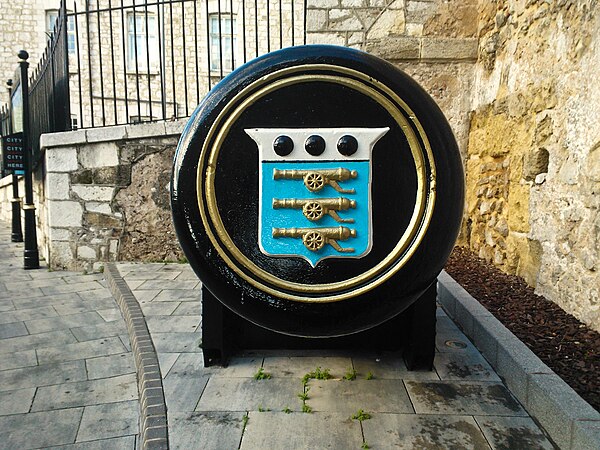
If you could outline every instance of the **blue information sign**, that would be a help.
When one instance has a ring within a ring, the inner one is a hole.
[[[24,145],[23,132],[11,134],[10,135],[2,136],[2,144],[3,166],[6,171],[10,171],[16,175],[23,174],[25,169],[24,162]]]

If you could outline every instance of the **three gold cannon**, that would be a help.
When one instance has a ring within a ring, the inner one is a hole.
[[[337,241],[356,237],[356,230],[340,226],[338,227],[297,228],[272,228],[272,234],[274,238],[286,237],[295,238],[301,238],[304,245],[310,251],[317,252],[327,244],[332,246],[335,250],[341,253],[349,253],[354,252],[354,248],[342,248]],[[339,216],[338,211],[343,211],[356,207],[356,201],[341,197],[336,198],[282,199],[273,199],[271,206],[275,209],[289,208],[294,209],[302,209],[303,214],[309,221],[316,222],[323,218],[326,213],[339,223],[355,223],[354,218],[343,218]],[[341,193],[355,194],[355,189],[343,189],[338,182],[357,178],[358,174],[356,170],[351,170],[343,168],[333,169],[295,170],[285,170],[273,169],[273,179],[287,179],[302,180],[306,188],[311,192],[318,192],[328,185]]]

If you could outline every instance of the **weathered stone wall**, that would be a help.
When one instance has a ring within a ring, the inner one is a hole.
[[[566,310],[595,329],[600,331],[600,216],[598,211],[600,204],[600,78],[595,75],[600,57],[600,16],[596,0],[525,1],[521,0],[481,0],[480,5],[479,30],[480,35],[479,60],[476,69],[466,168],[468,221],[465,230],[465,242],[483,258],[494,263],[507,272],[520,275],[541,294],[554,301]]]
[[[185,121],[179,121],[84,130],[42,136],[41,146],[45,152],[46,175],[44,184],[47,213],[47,237],[44,244],[50,267],[74,270],[98,270],[104,262],[122,259],[148,261],[175,261],[183,257],[170,218],[169,186],[172,157]]]
[[[468,113],[470,105],[469,93],[472,89],[474,66],[477,56],[477,0],[462,0],[459,5],[441,0],[309,0],[307,15],[307,43],[342,45],[360,49],[381,57],[395,64],[414,78],[432,95],[448,118],[456,135],[461,150],[465,151],[468,134]]]

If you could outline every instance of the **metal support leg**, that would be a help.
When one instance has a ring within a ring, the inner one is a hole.
[[[37,234],[35,212],[35,205],[31,204],[25,204],[23,208],[25,216],[25,232],[24,255],[24,269],[37,269],[40,267],[39,262],[39,255],[37,241]]]
[[[409,370],[432,370],[435,351],[436,319],[436,307],[437,285],[435,281],[410,308],[405,313],[407,316],[407,325],[406,344],[404,352],[404,360]]]
[[[202,347],[204,363],[205,367],[216,365],[224,366],[226,364],[230,349],[229,340],[227,337],[229,326],[231,322],[231,312],[225,307],[203,286],[202,289]]]

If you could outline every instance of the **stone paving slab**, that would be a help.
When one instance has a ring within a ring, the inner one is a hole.
[[[197,315],[193,316],[172,316],[168,315],[164,316],[149,316],[148,314],[146,321],[148,327],[151,333],[167,333],[174,330],[188,332],[196,332],[201,321],[201,316]]]
[[[75,361],[56,363],[3,371],[0,371],[0,391],[12,390],[30,387],[37,387],[76,381],[82,381],[87,379],[85,364],[83,360],[77,360]]]
[[[77,341],[73,335],[69,330],[59,330],[50,332],[4,339],[2,340],[2,344],[0,347],[0,354],[11,353],[39,348],[43,347],[51,343],[51,345],[59,345],[76,343]]]
[[[138,447],[135,434],[116,438],[105,439],[94,441],[83,442],[74,444],[64,445],[57,447],[48,447],[52,449],[71,450],[108,450],[106,449],[115,450],[138,450]]]
[[[98,324],[105,323],[104,319],[95,311],[91,311],[87,312],[71,314],[60,317],[49,318],[33,320],[26,320],[25,324],[30,334],[36,334],[51,331]]]
[[[502,383],[435,381],[422,382],[416,381],[406,381],[405,383],[416,412],[420,414],[442,414],[475,415],[520,416],[527,416],[527,414],[516,400]]]
[[[495,450],[520,448],[529,449],[551,450],[555,448],[541,431],[534,421],[528,417],[488,417],[475,417],[479,426],[491,447]]]
[[[280,412],[250,412],[241,443],[240,450],[269,449],[360,449],[363,442],[360,423],[352,420],[348,415],[330,412],[325,412],[306,414],[294,412],[287,414]]]
[[[159,353],[158,356],[159,363],[161,370],[161,374],[164,379],[169,373],[171,369],[177,360],[182,354],[180,353]]]
[[[434,364],[437,372],[441,380],[463,380],[486,381],[494,381],[501,382],[500,378],[494,371],[487,361],[479,353],[469,353],[445,352],[443,353],[437,353],[435,359]]]
[[[23,309],[12,311],[4,312],[0,317],[0,324],[5,324],[15,322],[20,322],[28,320],[41,319],[52,317],[57,317],[58,315],[55,309],[50,306],[41,306],[35,308],[27,309]]]
[[[27,413],[31,406],[36,390],[36,388],[28,388],[12,391],[8,391],[0,392],[0,416]]]
[[[57,411],[20,414],[0,417],[0,441],[5,449],[17,449],[42,448],[74,443],[78,428],[83,412],[83,408],[71,408]]]
[[[201,334],[193,332],[182,332],[178,333],[155,333],[151,335],[157,352],[161,353],[166,352],[170,353],[175,352],[197,352],[201,351],[200,347],[201,341]]]
[[[94,380],[74,382],[42,387],[38,388],[31,410],[34,411],[42,411],[74,407],[96,405],[104,403],[113,403],[131,400],[139,398],[136,386],[136,378],[134,373],[115,377]]]
[[[400,352],[380,352],[382,353],[372,354],[360,353],[351,358],[358,378],[364,379],[368,376],[374,379],[402,379],[406,380],[410,379],[415,380],[438,380],[439,376],[435,370],[431,371],[410,371],[408,370]]]
[[[15,310],[15,307],[13,302],[11,301],[13,300],[0,300],[0,312],[10,311]]]
[[[175,375],[171,375],[164,379],[163,384],[166,403],[167,407],[170,412],[187,412],[195,410],[208,382],[209,376],[197,376],[191,377],[186,375],[181,376]]]
[[[25,326],[24,322],[14,322],[10,323],[0,324],[0,339],[3,339],[15,337],[27,335],[29,334],[27,329]]]
[[[335,378],[342,378],[346,372],[352,368],[352,359],[348,357],[293,357],[268,357],[264,358],[264,371],[268,372],[274,377],[283,377],[294,378],[301,380],[308,373],[313,372],[319,367],[325,369],[329,369],[330,375]],[[260,363],[251,374],[245,376],[252,376],[260,366]]]
[[[39,364],[46,364],[54,362],[76,360],[91,358],[101,356],[106,356],[121,353],[127,351],[118,337],[112,337],[96,340],[92,340],[73,344],[65,345],[58,347],[50,347],[37,350]]]
[[[139,404],[137,400],[124,402],[98,405],[86,406],[84,409],[83,415],[77,436],[76,442],[91,441],[129,435],[136,435],[139,431],[138,427],[139,409]]]
[[[470,449],[478,450],[489,449],[489,444],[472,416],[462,416],[407,414],[373,414],[371,418],[362,422],[365,442],[373,449]]]
[[[134,361],[130,353],[120,353],[114,355],[89,358],[86,359],[86,366],[89,380],[95,379],[112,377],[136,372]],[[122,344],[119,338],[119,342]]]
[[[86,282],[75,283],[45,287],[40,288],[44,295],[50,295],[63,293],[76,292],[88,290],[103,290],[104,286],[100,282],[96,281],[84,281]]]
[[[196,315],[201,313],[201,307],[195,303],[191,302],[181,302],[181,303],[172,314],[175,315]]]
[[[357,380],[352,381],[342,380],[310,380],[307,387],[310,387],[308,403],[314,412],[339,412],[349,416],[361,409],[371,412],[413,413],[414,411],[402,380]]]
[[[261,408],[280,411],[287,407],[295,411],[301,411],[301,403],[296,394],[303,392],[303,387],[299,380],[282,379],[258,380],[243,378],[227,378],[223,377],[213,378],[209,380],[195,411],[240,411],[257,410]]]
[[[100,323],[95,325],[90,325],[83,327],[79,327],[71,328],[71,332],[79,342],[87,341],[110,337],[119,336],[128,332],[123,321],[115,321],[113,322]]]
[[[238,449],[241,440],[243,428],[243,418],[246,413],[240,412],[193,412],[189,413],[174,413],[169,415],[170,450],[190,450],[194,449],[211,450]],[[275,448],[267,445],[264,449]]]
[[[26,351],[22,351],[15,353],[7,353],[0,356],[0,371],[34,366],[37,365],[37,359],[35,350],[30,350]]]

